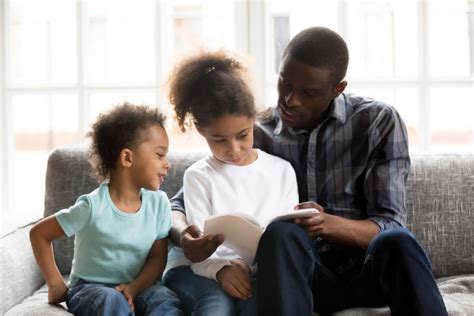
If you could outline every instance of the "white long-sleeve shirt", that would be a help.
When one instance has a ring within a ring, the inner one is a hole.
[[[257,220],[262,227],[266,226],[272,218],[282,213],[292,210],[298,202],[298,195],[296,175],[290,163],[282,159],[257,149],[258,158],[249,165],[241,166],[230,165],[219,161],[211,155],[198,161],[186,170],[184,177],[184,198],[188,224],[194,224],[202,230],[206,218],[212,215],[237,213],[249,215]],[[216,273],[225,266],[230,264],[229,260],[239,258],[232,250],[221,245],[211,257],[199,263],[191,263],[193,273],[216,280]]]

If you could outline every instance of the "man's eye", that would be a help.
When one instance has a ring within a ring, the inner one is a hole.
[[[307,90],[304,90],[304,93],[308,96],[316,96],[320,95],[319,91],[309,89],[305,89]]]

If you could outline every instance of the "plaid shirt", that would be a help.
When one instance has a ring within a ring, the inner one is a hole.
[[[376,223],[381,231],[391,228],[405,226],[407,215],[405,200],[405,186],[410,166],[406,127],[396,110],[392,107],[376,100],[349,94],[342,94],[332,101],[330,113],[325,121],[312,131],[294,130],[283,125],[276,108],[271,108],[259,115],[255,128],[254,146],[290,162],[297,173],[300,201],[314,201],[324,207],[327,213],[351,219],[367,219]],[[339,273],[349,270],[360,258],[361,251],[329,243],[319,239],[316,244],[320,252],[332,252],[337,262],[332,268]],[[173,209],[184,210],[179,194],[171,200]]]

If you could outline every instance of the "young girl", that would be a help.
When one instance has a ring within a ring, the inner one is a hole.
[[[189,167],[184,176],[184,196],[188,223],[196,225],[202,232],[205,219],[211,215],[231,213],[243,213],[255,217],[261,226],[266,226],[272,218],[281,213],[292,210],[298,202],[298,192],[295,172],[287,161],[253,148],[253,130],[256,114],[253,96],[245,80],[245,70],[239,62],[224,52],[198,54],[177,66],[170,80],[170,90],[169,99],[175,110],[178,122],[183,131],[191,124],[195,125],[198,131],[206,140],[212,154]],[[165,274],[164,283],[175,291],[182,302],[185,313],[224,315],[231,315],[237,312],[241,314],[256,314],[255,296],[250,267],[230,249],[221,245],[210,258],[198,263],[188,263],[178,248],[172,250],[167,268],[173,268]]]
[[[139,315],[180,315],[179,302],[174,293],[166,287],[153,284],[161,277],[167,258],[167,237],[171,223],[170,204],[165,192],[157,191],[163,182],[170,167],[167,157],[169,139],[163,125],[164,117],[154,108],[124,104],[98,117],[89,135],[92,139],[90,155],[92,164],[100,180],[109,179],[91,193],[80,196],[74,205],[42,220],[31,229],[30,237],[35,257],[48,285],[48,301],[53,304],[66,300],[69,311],[77,315],[129,315],[134,312]],[[75,236],[74,258],[68,288],[63,280],[54,260],[51,242],[63,236]]]

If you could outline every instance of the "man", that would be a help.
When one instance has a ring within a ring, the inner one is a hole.
[[[260,242],[257,254],[258,271],[257,278],[257,293],[258,311],[260,315],[310,315],[314,311],[324,314],[356,306],[372,306],[388,304],[393,315],[447,315],[446,309],[432,274],[429,260],[413,235],[405,228],[407,213],[405,203],[405,186],[410,164],[407,135],[405,125],[394,108],[376,100],[343,93],[348,83],[344,80],[349,58],[346,44],[340,36],[327,28],[313,27],[300,32],[290,42],[283,53],[278,83],[278,106],[268,110],[261,115],[255,129],[255,144],[263,150],[288,160],[296,170],[301,204],[296,207],[316,207],[320,212],[311,218],[275,223],[268,226]],[[222,236],[200,236],[195,226],[187,227],[181,214],[174,212],[175,219],[173,235],[180,240],[184,252],[190,261],[200,261],[209,256],[222,241]],[[174,210],[184,210],[178,196],[174,201]]]

